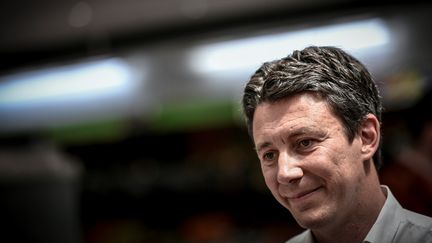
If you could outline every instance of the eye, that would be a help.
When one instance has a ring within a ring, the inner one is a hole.
[[[312,145],[312,140],[308,139],[304,139],[306,140],[302,140],[299,142],[299,146],[303,148],[307,148]]]
[[[311,149],[312,149],[313,145],[315,144],[315,140],[311,139],[302,139],[304,140],[300,140],[297,144],[297,149],[301,150],[302,151],[307,151]]]
[[[272,161],[276,159],[276,155],[275,152],[267,152],[265,153],[264,153],[262,157],[263,159],[263,161]]]

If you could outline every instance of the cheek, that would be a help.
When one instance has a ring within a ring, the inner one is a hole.
[[[264,179],[267,187],[275,199],[282,205],[288,209],[288,207],[285,203],[284,200],[279,193],[279,184],[277,180],[277,170],[273,168],[262,169],[263,173]]]
[[[345,148],[339,151],[334,151],[330,157],[329,155],[329,162],[325,171],[327,177],[331,182],[332,185],[339,188],[338,190],[342,192],[348,187],[358,184],[364,176],[364,170],[360,150],[352,147],[343,147]]]
[[[328,153],[328,151],[321,151],[323,152],[312,154],[314,155],[310,156],[303,161],[303,169],[308,172],[316,175],[321,178],[326,179],[332,178],[338,168],[337,163],[337,159],[333,157],[334,153]]]
[[[277,173],[275,169],[268,167],[262,167],[262,171],[265,182],[267,186],[272,192],[277,189]]]

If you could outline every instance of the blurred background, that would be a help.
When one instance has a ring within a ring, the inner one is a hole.
[[[297,49],[312,45],[332,45],[340,47],[359,58],[369,69],[379,85],[385,106],[383,155],[384,165],[380,171],[381,181],[390,187],[403,206],[432,217],[432,132],[430,95],[432,68],[432,5],[429,1],[283,0],[106,0],[74,1],[19,0],[0,2],[0,242],[128,243],[151,242],[280,242],[301,231],[287,211],[275,201],[265,186],[260,168],[243,122],[240,105],[243,86],[250,76],[263,62],[283,57]]]

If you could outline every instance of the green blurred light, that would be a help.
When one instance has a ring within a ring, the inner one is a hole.
[[[216,127],[228,125],[234,123],[235,115],[237,107],[232,102],[224,101],[186,101],[186,102],[167,104],[162,106],[154,115],[152,119],[150,119],[149,128],[154,131],[166,132],[183,131],[209,128],[212,127]]]
[[[115,141],[125,137],[127,129],[126,123],[124,121],[116,120],[109,121],[101,121],[68,126],[65,126],[52,129],[48,132],[51,139],[55,142],[63,144],[85,144],[97,142],[106,142]]]

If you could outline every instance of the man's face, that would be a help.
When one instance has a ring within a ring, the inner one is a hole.
[[[358,192],[364,190],[365,169],[363,165],[364,158],[361,153],[361,138],[356,136],[353,142],[349,143],[342,124],[331,111],[325,101],[310,93],[304,93],[273,103],[262,103],[256,109],[253,122],[253,136],[266,184],[276,199],[289,210],[300,225],[311,229],[324,227],[330,224],[342,224],[356,208],[361,200]]]

